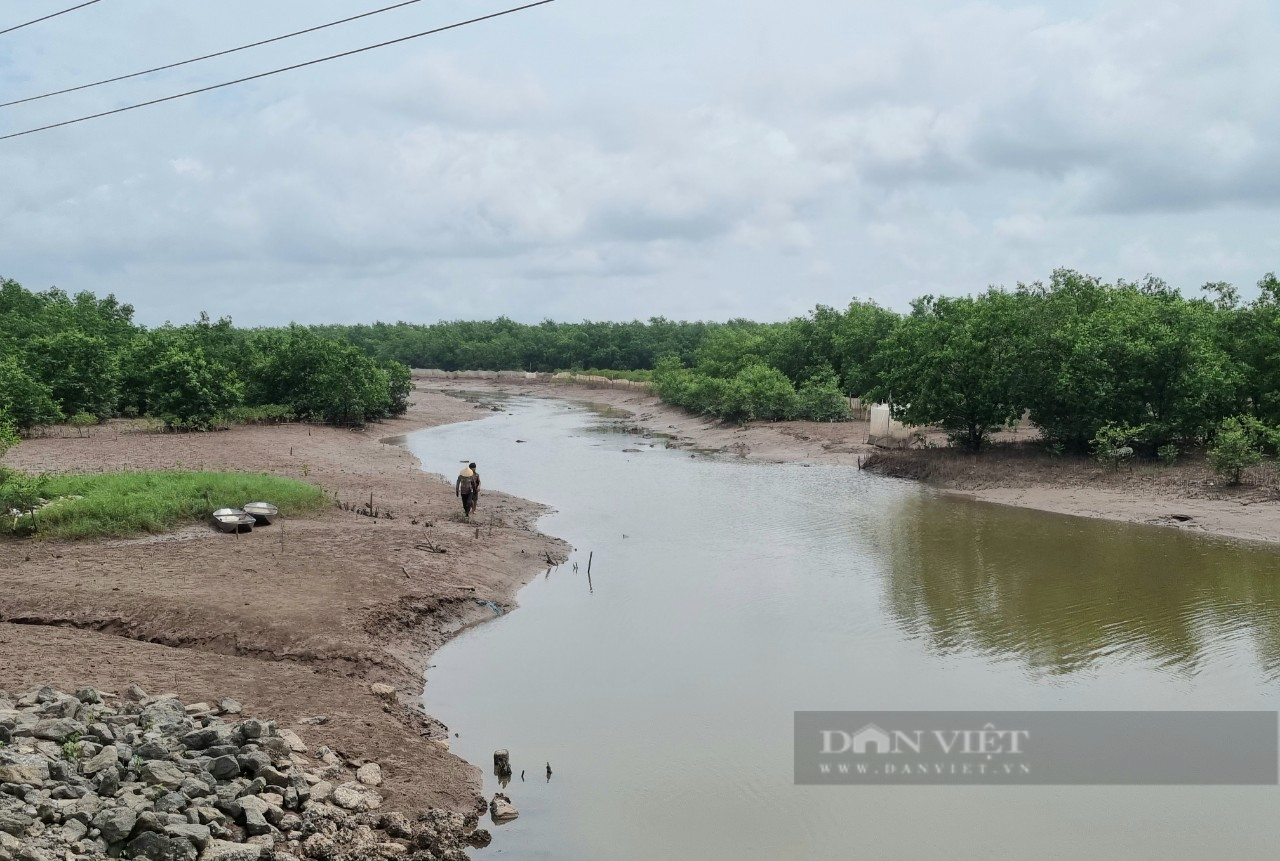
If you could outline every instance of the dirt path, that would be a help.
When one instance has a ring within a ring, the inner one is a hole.
[[[187,701],[241,700],[247,713],[291,721],[323,715],[329,720],[305,727],[307,736],[348,756],[382,763],[390,808],[408,810],[431,806],[473,810],[479,784],[476,770],[447,751],[444,728],[417,712],[426,660],[452,633],[494,615],[481,600],[510,608],[517,587],[535,574],[544,555],[564,556],[564,546],[532,530],[539,506],[489,490],[475,525],[457,522],[460,508],[449,483],[421,472],[417,460],[398,446],[380,441],[412,430],[481,416],[471,404],[438,393],[418,392],[408,415],[362,432],[308,426],[246,427],[210,434],[168,435],[120,432],[120,426],[97,429],[91,438],[57,437],[25,441],[5,457],[5,465],[42,472],[185,468],[267,472],[311,481],[353,503],[370,499],[395,519],[374,519],[340,509],[231,537],[198,526],[155,538],[105,542],[8,541],[0,543],[0,689],[22,690],[39,681],[73,691],[79,684],[117,691],[135,680],[150,692],[174,692]],[[373,682],[391,683],[399,690],[399,704],[386,704],[369,690]],[[417,549],[428,541],[449,551],[442,555]]]
[[[985,455],[980,459],[938,449],[900,453],[903,461],[927,460],[930,468],[921,470],[918,463],[905,464],[900,476],[921,479],[938,491],[990,502],[1071,515],[1161,526],[1233,538],[1280,543],[1280,496],[1276,476],[1260,466],[1251,477],[1254,483],[1238,488],[1222,488],[1202,462],[1194,459],[1173,468],[1143,465],[1112,471],[1088,460],[1054,459],[1042,454]],[[533,382],[523,384],[424,379],[418,384],[432,390],[499,392],[591,402],[627,412],[633,424],[646,432],[672,434],[672,445],[732,454],[757,461],[855,465],[879,450],[867,444],[867,423],[821,423],[797,421],[753,424],[743,428],[692,415],[633,390]],[[1035,438],[1035,429],[996,435],[1002,443]],[[945,445],[945,435],[938,431],[929,435],[937,446]]]

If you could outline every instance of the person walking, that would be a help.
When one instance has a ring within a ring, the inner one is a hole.
[[[461,470],[455,484],[455,493],[462,501],[465,517],[469,518],[471,514],[477,507],[480,487],[480,478],[476,464],[472,462]]]

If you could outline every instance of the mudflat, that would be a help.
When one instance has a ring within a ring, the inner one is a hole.
[[[27,440],[7,454],[4,464],[33,472],[77,473],[137,469],[208,469],[269,473],[317,483],[339,503],[314,518],[288,519],[237,537],[200,525],[138,539],[84,542],[13,540],[0,542],[0,689],[22,690],[36,684],[120,690],[136,681],[151,693],[172,692],[189,702],[234,698],[244,705],[244,715],[270,717],[349,758],[380,762],[388,809],[409,811],[434,806],[466,812],[480,804],[478,770],[448,752],[449,731],[418,709],[427,659],[450,635],[512,606],[514,593],[547,556],[564,556],[563,545],[533,530],[540,507],[491,490],[501,479],[489,477],[477,517],[465,524],[450,481],[422,473],[416,459],[394,443],[394,437],[417,429],[482,417],[475,405],[440,393],[418,392],[406,416],[358,432],[318,425],[251,426],[204,434],[131,433],[128,424],[107,425],[82,439],[73,434]],[[352,510],[367,505],[372,494],[378,519]],[[373,684],[391,685],[398,694],[375,694]]]

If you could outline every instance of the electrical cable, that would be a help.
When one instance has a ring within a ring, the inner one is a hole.
[[[421,2],[423,0],[407,0],[399,3],[324,24],[240,46],[177,62],[171,63],[140,71],[37,95],[0,103],[0,108],[26,103],[156,73],[258,47],[302,35],[308,34]]]
[[[0,35],[4,35],[11,32],[54,18],[101,1],[99,0],[90,0],[73,7],[56,12],[0,31]]]
[[[142,108],[212,91],[337,59],[343,58],[373,50],[512,14],[548,4],[556,0],[539,0],[531,3],[406,36],[249,76],[172,95],[26,130],[0,136],[0,141],[6,140]]]

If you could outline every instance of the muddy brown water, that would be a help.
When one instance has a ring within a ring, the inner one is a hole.
[[[1066,517],[931,495],[920,487],[843,468],[764,465],[664,449],[662,440],[599,433],[601,417],[563,402],[517,398],[492,418],[413,433],[405,442],[429,471],[453,476],[461,458],[477,460],[487,485],[555,507],[539,527],[574,544],[574,556],[521,590],[519,610],[464,634],[440,650],[428,675],[425,707],[459,733],[452,749],[487,769],[496,748],[510,749],[515,776],[507,791],[520,812],[477,857],[568,861],[680,859],[1137,859],[1272,858],[1280,841],[1280,790],[1276,787],[798,787],[793,784],[792,727],[795,710],[1087,710],[1276,709],[1280,703],[1280,553],[1271,547],[1214,540],[1170,530]],[[486,774],[487,795],[500,787]]]

